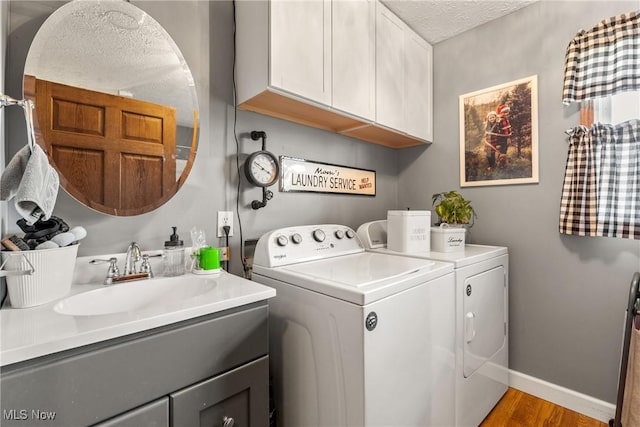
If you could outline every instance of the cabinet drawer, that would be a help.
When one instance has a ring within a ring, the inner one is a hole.
[[[223,426],[232,425],[236,427],[267,427],[269,406],[268,399],[268,358],[266,356],[249,364],[182,390],[171,395],[172,427]]]
[[[1,374],[2,427],[15,425],[72,426],[91,425],[145,404],[182,388],[260,358],[268,353],[268,306],[265,301],[239,308],[106,342],[3,367]],[[21,411],[31,414],[33,409],[56,414],[53,419],[41,420],[29,418],[30,425],[19,417]]]
[[[95,425],[92,427],[169,427],[169,399],[166,397],[164,398],[135,409],[115,417],[107,421]]]

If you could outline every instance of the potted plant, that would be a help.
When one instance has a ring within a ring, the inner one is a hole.
[[[449,224],[449,226],[461,226],[465,228],[469,228],[473,225],[474,221],[477,216],[472,206],[470,201],[465,199],[461,194],[455,191],[449,191],[432,195],[432,204],[435,205],[435,211],[439,218],[439,222],[437,225],[444,223]]]

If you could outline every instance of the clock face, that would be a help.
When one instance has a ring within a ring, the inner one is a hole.
[[[245,167],[245,173],[250,182],[257,186],[266,187],[272,185],[277,181],[279,172],[279,165],[277,159],[272,153],[265,151],[260,151],[252,154],[247,160]]]

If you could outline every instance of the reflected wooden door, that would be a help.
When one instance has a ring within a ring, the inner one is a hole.
[[[87,205],[103,212],[119,215],[134,215],[144,207],[166,199],[174,192],[176,183],[176,112],[175,108],[36,79],[35,85],[38,122],[44,144],[50,159],[60,174],[61,183],[70,194]]]

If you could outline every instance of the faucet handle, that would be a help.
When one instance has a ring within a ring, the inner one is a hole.
[[[88,262],[91,264],[97,264],[108,263],[110,264],[107,273],[104,283],[106,285],[112,284],[112,279],[120,276],[119,269],[117,265],[117,258],[113,257],[107,260],[105,259],[94,259]]]
[[[140,273],[148,273],[150,278],[154,277],[153,276],[153,273],[151,267],[148,254],[144,254],[142,257],[142,262],[140,266]]]

